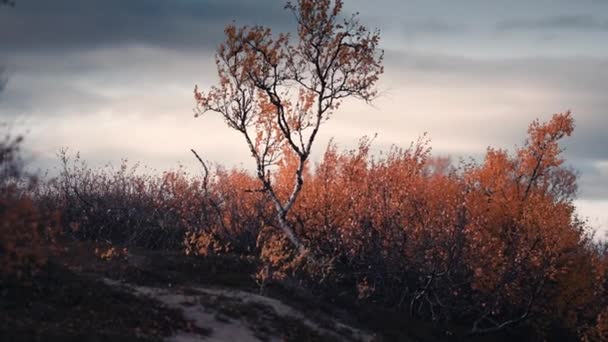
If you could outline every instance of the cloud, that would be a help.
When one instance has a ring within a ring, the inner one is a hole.
[[[541,30],[545,31],[550,30],[563,30],[586,31],[598,31],[603,32],[608,31],[608,19],[599,19],[591,15],[585,14],[580,15],[564,15],[533,19],[519,19],[503,21],[497,24],[497,29],[500,31],[518,31]]]
[[[142,46],[100,48],[79,52],[67,52],[61,56],[55,55],[25,54],[18,58],[9,59],[7,63],[11,73],[9,81],[1,98],[0,117],[28,116],[34,119],[38,117],[50,117],[58,119],[70,115],[93,116],[101,112],[115,112],[140,113],[149,117],[179,112],[190,114],[194,105],[192,93],[195,84],[207,85],[216,80],[215,70],[211,50],[180,51]]]
[[[586,220],[588,224],[595,232],[595,238],[598,240],[608,241],[608,200],[602,199],[601,200],[595,199],[589,200],[583,199],[581,200],[576,200],[574,203],[577,209],[577,212],[582,219]]]
[[[596,200],[605,200],[608,196],[608,172],[608,160],[596,160],[592,161],[583,161],[576,163],[577,168],[580,172],[579,188],[581,194],[584,194],[585,199]]]
[[[452,23],[444,20],[434,19],[429,19],[423,21],[417,20],[413,20],[403,24],[404,34],[407,36],[425,36],[448,35],[467,33],[468,29],[467,25]]]
[[[159,47],[184,49],[215,46],[222,36],[225,25],[233,21],[243,24],[264,24],[273,27],[281,27],[291,20],[289,14],[284,11],[280,2],[267,0],[263,1],[245,0],[128,0],[56,0],[52,1],[24,1],[14,8],[0,10],[0,51],[5,53],[29,51],[61,51],[122,45],[140,44]]]
[[[5,73],[5,69],[2,67],[0,67],[0,92],[1,94],[6,85],[7,81]]]
[[[386,87],[390,96],[395,96],[389,110],[398,111],[397,107],[407,104],[407,108],[416,108],[415,112],[406,109],[417,127],[428,127],[432,136],[440,135],[458,140],[458,133],[470,139],[475,137],[493,144],[512,144],[522,141],[528,124],[537,117],[547,119],[555,112],[572,110],[577,124],[574,137],[566,142],[569,156],[581,159],[608,159],[605,130],[608,125],[608,100],[604,91],[608,83],[608,58],[564,57],[502,58],[475,58],[428,53],[387,51]]]
[[[407,144],[425,131],[429,131],[438,152],[462,154],[483,152],[488,145],[508,148],[523,141],[527,125],[537,117],[548,119],[552,113],[572,109],[578,126],[574,137],[567,141],[568,155],[583,160],[608,159],[604,127],[608,127],[608,101],[603,91],[608,83],[608,59],[594,58],[526,58],[482,59],[436,54],[387,50],[386,73],[381,84],[382,95],[375,103],[376,109],[353,102],[346,105],[335,118],[328,130],[335,136],[353,137],[378,132],[387,143]],[[101,48],[82,53],[69,53],[62,58],[33,55],[15,61],[15,72],[4,94],[0,115],[7,117],[25,114],[33,120],[43,116],[60,120],[72,115],[93,117],[105,113],[113,113],[117,117],[128,115],[151,119],[164,115],[190,116],[193,108],[192,90],[195,83],[205,87],[217,80],[210,51],[177,51],[170,49],[131,46],[127,47]]]

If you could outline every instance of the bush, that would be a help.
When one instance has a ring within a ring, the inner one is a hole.
[[[260,269],[253,275],[262,287],[272,282],[301,286],[327,299],[379,305],[411,317],[425,319],[445,328],[464,324],[472,334],[484,334],[515,328],[534,332],[539,339],[557,336],[573,339],[602,337],[605,314],[607,254],[591,241],[583,222],[577,219],[572,201],[576,190],[576,175],[562,164],[559,141],[572,133],[573,123],[570,113],[557,114],[547,123],[534,122],[530,127],[528,141],[514,153],[489,148],[482,163],[462,163],[453,167],[446,158],[432,158],[424,137],[406,149],[394,148],[379,157],[370,156],[370,139],[363,139],[357,149],[341,152],[331,143],[319,164],[305,167],[305,180],[300,197],[286,218],[307,247],[305,254],[295,249],[283,234],[270,199],[258,187],[258,179],[243,170],[228,170],[218,167],[202,176],[193,176],[180,169],[158,175],[142,173],[125,162],[118,168],[91,169],[76,156],[75,161],[62,154],[64,169],[58,178],[37,188],[36,204],[62,211],[62,225],[74,238],[157,249],[171,249],[205,257],[230,254],[256,258]],[[288,153],[270,177],[280,200],[289,195],[297,162]]]
[[[260,195],[244,193],[248,185],[242,181],[255,184],[245,172],[236,170],[228,171],[218,168],[209,184],[205,184],[203,177],[193,176],[181,169],[156,174],[151,170],[141,169],[137,163],[131,166],[124,159],[117,169],[109,165],[99,169],[93,169],[76,154],[73,158],[65,151],[61,151],[60,156],[63,167],[60,175],[37,188],[37,201],[43,205],[62,212],[62,225],[66,233],[76,239],[165,250],[183,250],[185,244],[192,254],[210,254],[221,245],[226,247],[221,252],[233,251],[243,254],[253,254],[257,234],[267,208]]]
[[[13,278],[22,279],[29,278],[46,265],[48,258],[56,249],[54,239],[57,216],[42,210],[30,196],[30,192],[35,183],[35,179],[23,173],[23,165],[19,157],[19,148],[22,141],[21,137],[14,138],[7,136],[0,144],[0,272],[3,279]]]

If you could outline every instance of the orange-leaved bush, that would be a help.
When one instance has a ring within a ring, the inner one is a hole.
[[[281,202],[289,197],[297,179],[292,176],[299,171],[306,179],[298,198],[285,218],[307,249],[303,254],[282,231],[275,207],[256,175],[243,170],[207,169],[203,177],[190,175],[181,170],[151,176],[137,175],[123,168],[113,173],[95,172],[85,168],[68,169],[51,188],[53,203],[61,204],[66,225],[78,221],[77,238],[105,239],[128,246],[137,245],[157,248],[156,244],[140,243],[141,239],[172,242],[162,248],[186,247],[188,254],[204,256],[227,254],[245,256],[259,265],[255,277],[262,286],[275,281],[289,285],[303,286],[328,299],[350,300],[362,305],[370,303],[400,312],[403,316],[427,319],[440,326],[466,325],[468,333],[481,334],[516,328],[536,332],[539,339],[601,339],[605,331],[607,297],[607,254],[587,235],[585,222],[578,220],[573,202],[576,189],[576,174],[564,164],[560,146],[561,140],[572,133],[574,124],[570,113],[561,113],[546,122],[535,121],[530,125],[527,142],[513,153],[506,150],[488,149],[482,161],[452,164],[449,159],[433,157],[425,136],[405,148],[394,147],[380,154],[371,153],[372,139],[363,138],[355,149],[343,151],[330,142],[318,163],[306,162],[301,165],[299,156],[285,146],[276,160],[277,168],[266,174]],[[306,252],[314,255],[314,262],[310,262]]]
[[[358,149],[339,154],[334,145],[329,146],[320,164],[313,169],[290,218],[296,225],[296,232],[326,260],[332,260],[336,286],[348,282],[366,290],[365,296],[407,309],[411,314],[426,316],[437,322],[458,316],[472,322],[471,333],[485,333],[503,330],[536,316],[542,311],[547,315],[558,310],[568,316],[551,319],[583,322],[590,318],[582,314],[572,318],[574,310],[563,305],[567,282],[573,282],[573,273],[585,278],[569,286],[580,290],[578,301],[568,300],[572,307],[580,307],[592,300],[598,268],[591,265],[594,259],[584,224],[576,218],[573,201],[576,189],[575,173],[563,164],[559,141],[572,133],[574,125],[571,113],[555,114],[547,123],[535,121],[530,125],[527,142],[513,155],[503,150],[488,149],[483,163],[449,167],[445,160],[431,158],[424,139],[406,149],[393,149],[380,159],[369,156],[369,140],[363,139]],[[287,160],[278,175],[289,174],[294,165]],[[535,320],[535,325],[543,325],[542,320]],[[278,184],[286,181],[277,177]]]

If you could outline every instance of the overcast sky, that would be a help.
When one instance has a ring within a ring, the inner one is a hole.
[[[316,151],[318,156],[330,137],[344,147],[353,146],[361,135],[379,134],[374,146],[379,150],[394,144],[404,146],[426,131],[431,136],[434,155],[481,156],[488,146],[510,148],[522,144],[528,124],[535,118],[547,119],[554,113],[572,109],[576,122],[575,134],[566,141],[568,162],[581,172],[578,206],[594,226],[608,228],[608,19],[608,0],[490,0],[441,1],[435,0],[346,0],[346,12],[359,11],[364,24],[381,30],[386,59],[386,71],[379,86],[382,96],[371,106],[354,102],[346,104],[324,128]],[[0,64],[7,68],[10,80],[0,98],[0,119],[28,131],[27,146],[37,167],[46,168],[56,165],[55,153],[62,147],[68,147],[93,163],[116,162],[125,157],[162,170],[182,164],[193,165],[188,149],[195,147],[207,159],[227,165],[252,166],[245,145],[213,115],[193,119],[193,85],[205,87],[216,81],[213,59],[214,49],[222,41],[225,24],[263,24],[277,31],[293,31],[293,21],[280,0],[17,0],[16,8],[0,7]]]

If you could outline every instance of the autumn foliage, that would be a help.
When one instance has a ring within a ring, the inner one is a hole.
[[[576,335],[585,324],[597,324],[594,334],[601,334],[605,313],[599,313],[606,300],[599,295],[604,292],[606,258],[596,247],[585,230],[585,224],[577,218],[572,201],[576,191],[575,175],[563,162],[559,141],[572,133],[574,125],[570,112],[556,115],[545,124],[535,120],[530,126],[525,144],[514,153],[489,148],[483,162],[451,165],[447,159],[433,158],[424,138],[405,149],[395,148],[379,156],[370,154],[370,139],[364,138],[357,149],[341,153],[333,142],[328,146],[320,163],[305,168],[306,180],[300,197],[288,218],[295,223],[295,231],[317,257],[312,264],[293,249],[270,216],[254,216],[240,222],[249,222],[256,217],[262,222],[255,226],[259,239],[248,249],[258,255],[263,265],[258,277],[264,281],[294,277],[321,291],[349,288],[353,297],[397,308],[411,315],[427,318],[439,324],[455,321],[469,322],[471,333],[478,334],[499,331],[526,323],[538,331],[550,331],[556,324]],[[253,215],[272,214],[272,206],[261,207],[263,200],[258,192],[247,192],[255,183],[255,177],[242,175],[229,188],[242,190],[234,204]],[[290,176],[298,165],[296,156],[286,153],[272,179],[279,197],[288,195],[294,181]],[[210,233],[204,228],[198,233],[204,246],[214,251],[227,249],[237,235]],[[226,224],[234,232],[238,228],[230,215]],[[204,255],[211,252],[204,248],[198,252]],[[219,231],[219,227],[210,227],[210,232]]]

